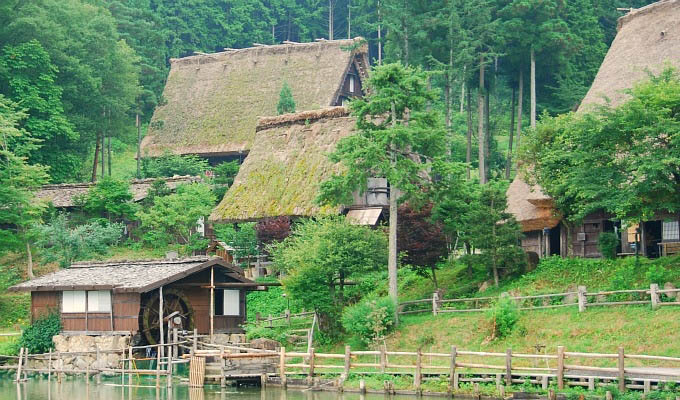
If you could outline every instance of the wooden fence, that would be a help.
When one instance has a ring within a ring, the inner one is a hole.
[[[599,386],[618,385],[620,392],[629,389],[641,389],[646,392],[659,388],[663,382],[680,382],[680,368],[667,368],[668,363],[680,365],[680,358],[676,357],[625,354],[623,347],[618,348],[618,352],[609,354],[597,353],[569,352],[559,345],[555,354],[528,354],[514,353],[510,348],[503,353],[458,350],[454,345],[448,353],[401,351],[389,351],[384,347],[377,351],[353,351],[346,345],[344,354],[316,353],[313,348],[307,353],[287,352],[284,346],[279,353],[279,375],[281,384],[285,386],[289,375],[306,375],[310,381],[319,372],[340,374],[339,386],[351,374],[376,374],[413,375],[413,387],[419,391],[424,379],[434,377],[438,379],[447,378],[449,390],[458,389],[461,383],[490,382],[499,386],[515,384],[531,383],[547,389],[552,380],[560,390],[570,386],[581,386],[593,390]],[[584,363],[578,364],[579,359],[614,365],[605,367]],[[536,366],[542,362],[545,366]]]
[[[300,313],[292,314],[289,309],[286,309],[283,314],[272,316],[274,315],[270,314],[266,317],[262,317],[260,313],[256,313],[256,319],[255,323],[258,327],[263,325],[267,327],[272,328],[276,326],[284,326],[280,324],[276,324],[276,322],[283,322],[286,326],[290,326],[294,320],[302,320],[312,318],[314,317],[315,313],[314,311],[306,312],[304,311]]]
[[[570,307],[578,307],[579,312],[583,312],[589,307],[650,304],[653,310],[659,307],[680,305],[680,301],[674,299],[680,294],[680,289],[660,289],[657,284],[651,284],[649,289],[638,289],[589,292],[585,286],[580,286],[574,291],[559,293],[522,296],[511,296],[506,293],[501,294],[500,297],[493,296],[449,299],[441,299],[436,291],[431,298],[401,302],[397,308],[400,315],[430,312],[434,315],[445,313],[482,312],[490,309],[495,302],[504,297],[516,302],[520,310],[531,310]]]

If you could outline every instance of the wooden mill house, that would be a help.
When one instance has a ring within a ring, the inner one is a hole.
[[[52,312],[60,313],[64,333],[93,335],[112,334],[128,334],[137,335],[138,341],[154,344],[167,337],[168,322],[183,331],[197,329],[199,334],[243,333],[242,325],[246,320],[246,292],[267,289],[244,277],[242,269],[219,258],[193,257],[185,259],[89,263],[73,264],[72,266],[11,287],[10,291],[26,291],[31,293],[31,316],[32,320]]]

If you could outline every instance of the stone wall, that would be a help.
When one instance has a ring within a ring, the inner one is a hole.
[[[75,370],[95,369],[104,368],[120,368],[120,361],[123,352],[129,344],[130,336],[116,335],[95,336],[81,335],[65,336],[67,335],[55,335],[53,341],[55,346],[52,357],[52,369]],[[29,368],[33,368],[44,369],[48,368],[48,360],[29,360]],[[91,353],[79,355],[73,354],[58,354],[70,352],[91,352]],[[120,350],[122,353],[112,353],[111,350]],[[100,352],[99,359],[97,359],[97,348]]]

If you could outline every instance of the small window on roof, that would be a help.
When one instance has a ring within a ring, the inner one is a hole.
[[[352,94],[355,90],[355,85],[354,76],[350,75],[349,76],[349,90]]]

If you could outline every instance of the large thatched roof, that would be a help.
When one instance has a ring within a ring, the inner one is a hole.
[[[69,268],[64,269],[12,286],[9,291],[48,291],[71,290],[112,290],[118,292],[147,292],[166,284],[171,283],[213,266],[217,266],[227,269],[230,277],[244,283],[254,283],[244,277],[241,269],[225,262],[219,258],[211,258],[203,256],[174,260],[150,260],[89,263],[74,264]]]
[[[646,78],[649,72],[659,73],[667,62],[680,69],[680,0],[663,0],[639,9],[634,10],[619,19],[618,24],[618,32],[602,64],[590,89],[581,104],[579,110],[586,110],[594,104],[605,104],[607,98],[614,107],[627,99],[627,95],[622,91],[632,87],[634,83]]]
[[[51,202],[54,207],[59,208],[69,208],[75,206],[75,199],[79,196],[86,195],[90,188],[94,187],[96,183],[87,182],[85,183],[53,184],[41,186],[36,193],[36,197],[47,202]],[[130,190],[133,196],[135,202],[140,201],[146,198],[148,194],[148,190],[152,187],[153,182],[159,179],[164,180],[170,189],[174,189],[179,185],[200,181],[201,177],[191,176],[175,176],[166,178],[153,178],[134,180],[130,181]]]
[[[515,219],[520,223],[523,232],[540,230],[546,227],[552,228],[558,225],[561,218],[555,214],[552,199],[541,191],[541,187],[535,186],[531,187],[523,180],[518,176],[513,180],[506,193],[508,206],[507,211],[514,215]]]
[[[365,77],[368,66],[367,49],[365,45],[357,46],[363,39],[359,39],[324,41],[308,43],[263,46],[171,60],[171,68],[163,95],[166,102],[157,106],[147,135],[142,142],[142,155],[157,156],[166,150],[178,154],[227,155],[250,150],[253,143],[258,116],[275,116],[280,92],[284,81],[290,86],[298,111],[313,110],[338,104],[347,72],[355,68],[361,78]]]
[[[355,121],[344,107],[333,107],[328,109],[264,118],[259,121],[255,142],[232,185],[221,202],[213,211],[209,220],[231,222],[252,220],[280,216],[311,216],[335,213],[336,209],[329,207],[321,207],[314,203],[321,182],[333,173],[338,171],[339,166],[331,163],[327,158],[327,154],[333,150],[340,139],[350,135],[355,125]]]

